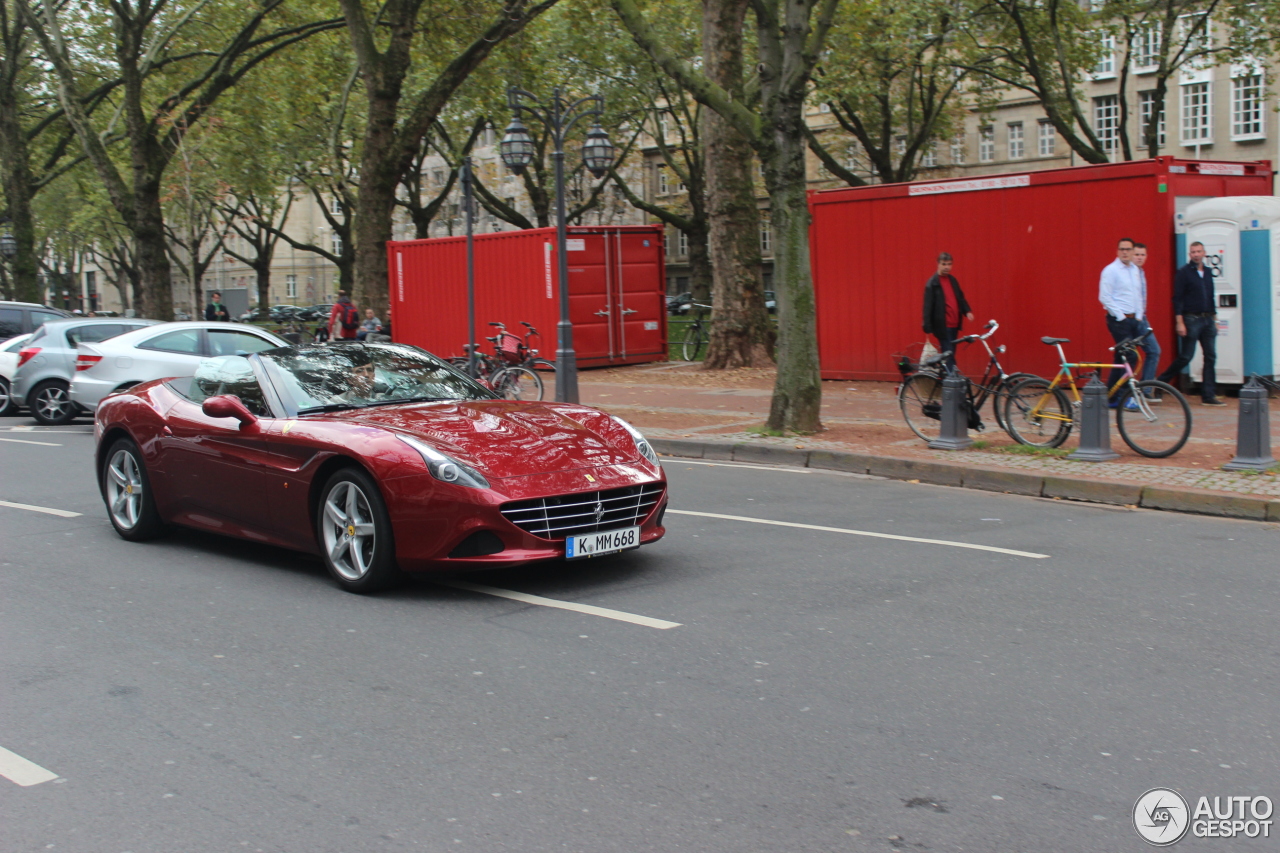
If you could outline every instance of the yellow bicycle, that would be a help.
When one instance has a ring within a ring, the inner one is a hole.
[[[1115,403],[1117,428],[1124,442],[1138,454],[1153,458],[1167,457],[1180,450],[1189,438],[1192,422],[1191,410],[1185,397],[1173,387],[1157,380],[1137,381],[1136,376],[1142,367],[1141,339],[1124,340],[1112,348],[1121,364],[1068,362],[1061,347],[1070,339],[1043,337],[1041,343],[1057,347],[1061,365],[1052,381],[1037,377],[1026,379],[1012,387],[1004,400],[1006,429],[1018,443],[1040,447],[1057,447],[1066,440],[1079,416],[1082,398],[1073,371],[1079,369],[1101,372],[1105,368],[1123,368],[1124,374],[1109,390],[1109,397]],[[1137,369],[1129,365],[1129,356],[1137,355]],[[1071,391],[1072,400],[1064,389]]]

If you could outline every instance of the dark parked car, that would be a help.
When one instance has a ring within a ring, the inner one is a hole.
[[[673,296],[669,295],[666,297],[668,314],[672,315],[688,313],[693,302],[693,298],[691,292],[685,292]]]
[[[764,293],[765,303],[768,313],[776,313],[776,295],[774,291],[770,290],[766,290]]]
[[[62,310],[32,303],[5,301],[0,301],[0,340],[6,340],[21,334],[32,333],[48,321],[72,318],[71,314]]]

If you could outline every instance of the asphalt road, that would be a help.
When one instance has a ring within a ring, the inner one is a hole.
[[[340,593],[313,558],[187,531],[141,546],[117,538],[94,487],[88,425],[13,432],[26,418],[0,421],[0,500],[82,514],[69,518],[0,504],[0,746],[58,778],[24,787],[0,777],[0,850],[7,851],[541,851],[1135,851],[1149,849],[1132,828],[1133,802],[1150,787],[1171,786],[1187,796],[1280,796],[1277,744],[1277,526],[1005,496],[844,475],[666,460],[673,496],[665,541],[618,557],[465,577],[473,583],[680,624],[664,629],[445,586],[424,578],[376,598]],[[1184,839],[1177,850],[1276,849],[1277,841]],[[681,513],[693,512],[790,522],[794,527]],[[869,537],[851,530],[938,541]]]

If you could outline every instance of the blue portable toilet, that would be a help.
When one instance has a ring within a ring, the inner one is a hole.
[[[1193,241],[1205,244],[1207,265],[1214,274],[1218,327],[1216,376],[1219,384],[1242,384],[1250,374],[1272,377],[1280,375],[1280,198],[1268,196],[1217,197],[1191,204],[1179,218],[1178,266],[1187,263],[1187,248]],[[1198,350],[1190,368],[1193,379],[1201,379],[1201,354]]]

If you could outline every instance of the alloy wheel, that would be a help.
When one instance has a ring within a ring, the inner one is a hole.
[[[48,385],[40,390],[36,396],[35,405],[36,412],[45,419],[51,422],[60,420],[65,416],[72,404],[66,389],[56,385]]]
[[[123,529],[128,530],[136,526],[141,515],[144,490],[140,465],[134,455],[127,450],[121,449],[112,456],[107,469],[106,483],[108,503],[113,520]]]
[[[369,571],[374,557],[376,541],[376,528],[373,514],[367,497],[357,484],[350,481],[341,481],[326,496],[324,507],[323,539],[326,552],[335,571],[345,579],[353,581],[363,578]]]

